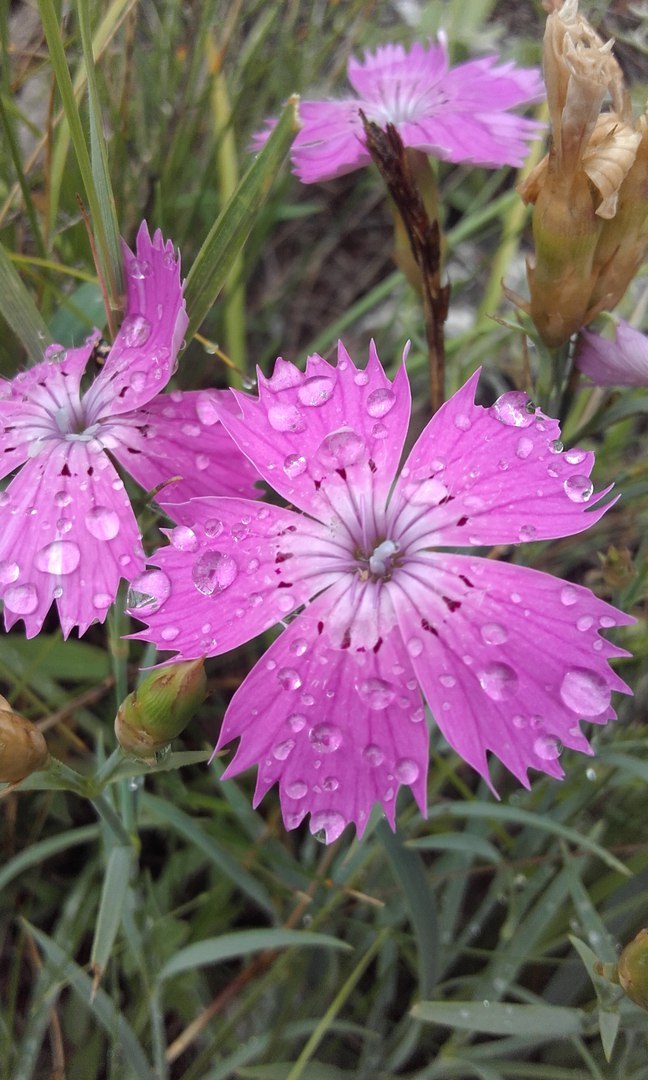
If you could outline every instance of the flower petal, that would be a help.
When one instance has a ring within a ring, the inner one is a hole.
[[[341,483],[345,490],[353,487],[356,498],[365,492],[368,506],[385,498],[394,478],[406,434],[410,411],[410,390],[404,363],[392,382],[386,377],[372,342],[367,368],[358,370],[340,343],[336,368],[317,356],[309,356],[305,374],[292,364],[278,359],[271,379],[259,378],[259,398],[233,391],[241,414],[220,408],[220,420],[265,480],[278,492],[300,508],[318,517],[328,517],[327,499],[338,497]]]
[[[181,523],[168,533],[171,544],[155,552],[150,561],[159,569],[148,571],[132,583],[128,601],[129,613],[148,624],[147,630],[133,636],[155,642],[159,649],[176,650],[184,659],[216,655],[237,647],[280,621],[332,580],[325,562],[320,566],[315,558],[301,559],[294,556],[320,546],[321,524],[273,505],[232,498],[201,498],[173,506],[174,517]]]
[[[529,766],[559,778],[564,775],[558,759],[563,745],[590,754],[590,747],[578,724],[584,719],[601,724],[617,717],[610,703],[611,691],[632,692],[607,664],[610,657],[628,655],[600,636],[601,628],[626,625],[634,621],[581,586],[571,585],[536,570],[484,559],[441,553],[424,553],[394,581],[393,602],[410,659],[436,721],[450,745],[490,783],[486,753],[491,750],[522,783],[528,786],[527,771]]]
[[[592,508],[610,489],[595,494],[590,477],[595,455],[576,448],[563,452],[558,421],[545,417],[538,409],[527,411],[528,396],[518,390],[502,395],[489,410],[473,403],[479,375],[478,371],[432,418],[410,453],[397,483],[391,505],[403,553],[436,546],[505,544],[567,536],[585,530],[604,514],[608,505]]]
[[[323,182],[348,173],[371,162],[371,157],[366,147],[364,131],[359,111],[363,103],[353,100],[339,101],[301,101],[299,108],[300,121],[302,126],[292,145],[291,156],[295,173],[303,183]]]
[[[83,442],[56,442],[50,449],[27,463],[2,495],[2,528],[0,538],[0,587],[4,601],[5,626],[9,628],[22,617],[28,638],[38,633],[54,598],[58,607],[64,637],[76,625],[82,635],[93,620],[103,621],[116,595],[120,578],[131,579],[144,568],[144,555],[137,526],[123,483],[105,454],[93,451]]]
[[[101,426],[102,440],[124,467],[147,492],[165,484],[156,499],[173,516],[171,504],[206,495],[241,496],[255,499],[259,493],[255,486],[259,478],[255,469],[241,452],[218,420],[214,391],[191,392],[173,391],[159,396],[140,409]],[[177,477],[182,478],[171,484],[167,482]]]
[[[447,76],[448,66],[447,49],[443,38],[427,47],[415,42],[408,51],[400,44],[386,44],[377,48],[374,53],[366,50],[362,62],[351,56],[348,66],[348,78],[355,91],[364,101],[402,108],[408,103],[434,88]]]
[[[586,330],[581,331],[575,356],[575,364],[594,386],[625,386],[648,387],[648,337],[632,327],[621,319],[616,326],[615,339],[611,341]]]
[[[188,323],[180,278],[180,259],[176,257],[171,240],[165,243],[158,229],[151,241],[146,222],[142,222],[136,238],[136,256],[123,244],[127,293],[126,314],[105,364],[83,401],[89,423],[128,412],[148,402],[165,387],[172,374]]]
[[[97,331],[79,348],[66,350],[56,344],[45,349],[45,360],[29,369],[18,373],[11,382],[3,381],[0,387],[0,478],[9,474],[19,465],[40,451],[53,436],[52,414],[59,414],[61,432],[70,431],[74,425],[74,418],[80,418],[80,382],[89,358],[100,336]]]
[[[363,652],[330,648],[325,628],[333,597],[330,593],[320,597],[280,635],[234,695],[224,720],[216,750],[240,736],[239,750],[223,775],[232,776],[257,763],[259,768],[254,805],[278,781],[283,818],[287,829],[295,828],[309,812],[311,832],[323,832],[327,843],[336,839],[349,822],[354,822],[361,837],[374,803],[379,802],[393,828],[395,821],[396,797],[400,784],[410,785],[423,814],[425,813],[428,752],[428,733],[418,687],[397,629],[377,649]]]

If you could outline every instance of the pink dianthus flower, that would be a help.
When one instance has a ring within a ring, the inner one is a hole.
[[[522,566],[452,552],[452,548],[546,540],[582,532],[606,511],[589,478],[595,456],[578,448],[560,453],[559,424],[532,407],[523,392],[506,393],[489,409],[474,404],[478,372],[432,418],[398,472],[410,415],[410,390],[404,364],[392,382],[386,377],[372,344],[367,369],[357,369],[341,345],[336,368],[317,355],[309,357],[305,374],[280,358],[270,379],[259,376],[259,398],[235,392],[239,412],[223,409],[221,421],[266,481],[297,510],[232,498],[198,498],[174,509],[196,540],[191,553],[166,546],[153,556],[164,600],[139,636],[188,658],[227,652],[282,621],[285,628],[235,693],[225,715],[217,750],[236,737],[240,745],[224,776],[258,765],[255,805],[277,781],[285,826],[294,829],[310,811],[310,828],[332,842],[352,820],[361,835],[376,801],[393,826],[398,787],[407,784],[425,813],[428,741],[424,702],[449,744],[490,783],[487,753],[491,750],[525,786],[529,767],[561,778],[561,746],[592,753],[580,723],[612,720],[611,690],[630,692],[607,662],[624,652],[599,635],[600,630],[634,621],[584,588]]]
[[[614,339],[610,340],[590,331],[582,330],[579,336],[574,363],[592,383],[599,386],[621,386],[648,387],[648,337],[620,319],[616,326]]]
[[[131,582],[145,570],[145,556],[131,503],[112,457],[147,491],[180,476],[157,496],[161,504],[210,491],[253,496],[254,471],[220,425],[209,392],[159,394],[172,376],[187,324],[179,262],[170,241],[165,244],[159,230],[152,241],[143,222],[137,236],[136,255],[123,245],[127,288],[126,315],[101,371],[84,393],[80,382],[101,336],[96,332],[80,347],[66,350],[57,345],[48,346],[44,361],[0,384],[0,478],[19,470],[0,496],[0,586],[6,628],[23,618],[28,638],[37,634],[54,599],[57,603],[64,637],[77,625],[82,634],[91,622],[104,620],[122,577]]]
[[[350,57],[347,76],[358,97],[334,101],[301,100],[299,111],[302,126],[293,143],[291,153],[295,173],[305,183],[328,180],[369,164],[370,160],[359,110],[382,128],[393,123],[406,147],[415,148],[444,161],[494,167],[523,164],[530,141],[543,126],[536,122],[510,113],[506,110],[544,98],[544,87],[538,69],[517,67],[512,61],[497,65],[498,56],[489,56],[450,68],[445,38],[441,36],[437,44],[413,44],[408,51],[401,44],[387,44],[365,54],[363,61]],[[252,147],[261,148],[269,131],[256,135]]]

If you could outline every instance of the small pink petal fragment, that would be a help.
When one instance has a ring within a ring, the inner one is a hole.
[[[633,328],[621,319],[616,327],[615,337],[612,341],[592,332],[583,330],[579,337],[575,358],[576,365],[592,384],[600,386],[621,386],[648,387],[648,337]]]

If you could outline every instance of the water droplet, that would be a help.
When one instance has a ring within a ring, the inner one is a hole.
[[[357,371],[354,376],[354,380],[355,384],[359,386],[363,386],[367,384],[369,380],[369,374],[364,370],[360,371]]]
[[[93,595],[92,602],[94,607],[98,610],[104,610],[112,604],[113,597],[106,593],[97,593]]]
[[[203,526],[203,530],[206,536],[211,539],[214,539],[220,535],[223,531],[223,523],[217,519],[214,518],[206,520]]]
[[[407,648],[408,652],[412,657],[416,657],[420,656],[423,651],[423,642],[418,638],[411,638],[407,643]]]
[[[231,526],[231,535],[235,542],[239,542],[245,539],[249,536],[249,525],[242,521]]]
[[[274,759],[281,761],[286,760],[294,748],[296,742],[292,739],[287,739],[275,746],[272,751]]]
[[[147,373],[138,369],[131,374],[131,385],[133,390],[138,393],[142,391],[145,387],[147,382]]]
[[[62,345],[57,343],[54,343],[47,346],[44,351],[44,359],[53,363],[61,363],[65,360],[67,355],[66,351]]]
[[[296,656],[302,656],[308,651],[308,642],[303,638],[296,638],[290,645],[290,652]]]
[[[342,732],[337,726],[327,723],[321,723],[312,728],[309,732],[309,740],[314,750],[318,753],[327,754],[336,751],[340,746],[342,742]]]
[[[303,715],[294,713],[290,715],[287,722],[293,732],[298,733],[306,726],[306,719]]]
[[[463,414],[459,414],[454,417],[454,423],[455,427],[462,431],[466,431],[470,429],[471,425],[471,420],[467,415]]]
[[[389,413],[393,407],[396,401],[396,396],[392,389],[386,388],[378,388],[369,394],[366,401],[366,408],[369,415],[374,418],[379,418],[383,417]]]
[[[196,402],[196,413],[201,423],[206,426],[213,426],[218,422],[219,418],[215,402],[207,392],[203,392],[198,395]]]
[[[163,641],[169,642],[173,641],[179,635],[180,631],[178,627],[170,625],[163,628],[161,632],[161,637]]]
[[[330,776],[323,779],[321,783],[322,790],[326,792],[333,792],[339,788],[339,781],[335,776]]]
[[[389,435],[388,429],[385,424],[379,421],[373,425],[371,429],[371,433],[372,437],[378,440],[384,439]]]
[[[306,426],[303,416],[296,406],[288,404],[277,404],[271,406],[268,410],[268,420],[273,429],[277,431],[284,432],[290,431],[296,433],[304,431]]]
[[[512,717],[512,723],[515,728],[519,730],[526,726],[526,719],[521,715],[517,714]]]
[[[102,540],[110,540],[118,535],[120,528],[120,522],[117,513],[107,507],[101,506],[96,506],[85,516],[85,524],[88,531],[96,538]]]
[[[297,602],[294,598],[289,595],[286,591],[282,590],[281,594],[277,597],[277,605],[281,612],[286,614],[292,610],[296,606]]]
[[[533,748],[536,755],[541,759],[547,761],[556,760],[560,755],[562,751],[562,746],[558,739],[550,736],[540,736],[534,741]]]
[[[560,689],[560,694],[564,704],[574,712],[584,717],[597,717],[607,710],[610,704],[611,691],[605,679],[595,671],[583,668],[576,668],[567,672],[564,677]]]
[[[283,689],[293,691],[298,689],[302,685],[302,681],[300,675],[295,669],[289,668],[280,668],[277,673],[277,678]]]
[[[68,505],[72,502],[72,495],[68,491],[62,490],[55,494],[54,499],[55,505],[62,508]]]
[[[571,606],[577,602],[578,596],[576,589],[570,585],[566,585],[561,589],[560,596],[560,600],[564,606]]]
[[[197,550],[198,546],[198,539],[194,531],[186,526],[180,525],[173,528],[169,533],[169,539],[171,543],[176,550],[193,552]]]
[[[533,440],[526,436],[521,436],[517,444],[516,452],[516,456],[521,459],[524,460],[529,457],[533,450],[534,445]]]
[[[537,533],[537,531],[535,527],[531,525],[523,525],[519,530],[519,537],[521,541],[530,541],[534,539]]]
[[[592,616],[588,615],[583,615],[577,619],[576,627],[579,631],[584,632],[590,629],[593,624],[594,620]]]
[[[308,785],[302,781],[296,780],[286,785],[285,792],[288,797],[299,800],[303,798],[308,792]]]
[[[445,484],[435,478],[427,478],[422,483],[415,485],[408,485],[406,492],[410,502],[415,505],[430,505],[437,506],[448,494],[448,490]]]
[[[311,815],[310,827],[312,832],[316,839],[322,834],[326,843],[331,843],[339,837],[345,828],[347,823],[344,817],[339,812],[332,810],[321,810]]]
[[[35,556],[35,567],[42,572],[63,576],[74,572],[79,564],[81,556],[80,550],[77,544],[71,541],[57,540],[40,549]]]
[[[484,625],[481,629],[481,636],[485,643],[489,645],[505,643],[508,639],[508,633],[503,625],[496,623],[490,623]]]
[[[583,475],[572,475],[566,479],[563,485],[565,491],[571,501],[578,503],[586,502],[590,499],[594,489],[593,484],[589,478]]]
[[[207,550],[195,562],[192,569],[192,580],[197,590],[204,595],[209,596],[219,594],[229,587],[237,577],[238,571],[237,563],[229,554],[214,550]]]
[[[10,500],[9,494],[5,491],[0,491],[0,507],[6,506]]]
[[[135,258],[129,263],[128,272],[130,277],[136,280],[142,280],[151,276],[151,267],[148,261]]]
[[[404,758],[397,761],[394,771],[396,778],[401,784],[411,784],[415,782],[419,776],[420,770],[418,764],[411,759]]]
[[[487,695],[493,700],[497,701],[504,700],[512,695],[517,688],[518,680],[516,673],[509,665],[497,663],[489,666],[477,673],[480,685]]]
[[[439,678],[440,684],[446,688],[453,688],[456,684],[456,679],[453,675],[449,674],[442,674]]]
[[[63,594],[63,588],[60,586],[56,586],[53,590],[52,594],[54,599],[56,599],[60,598]]]
[[[140,615],[151,615],[159,610],[168,597],[171,591],[171,582],[167,575],[161,570],[150,570],[139,575],[131,584],[128,592],[126,604],[127,609]]]
[[[600,616],[599,623],[602,628],[610,628],[616,625],[615,618],[608,616]]]
[[[564,457],[566,462],[570,464],[575,465],[582,463],[585,459],[587,455],[586,451],[584,451],[578,448],[573,448],[565,452]]]
[[[204,454],[197,454],[195,460],[196,468],[200,471],[205,471],[209,467],[210,463],[210,459],[208,455]]]
[[[151,332],[151,324],[147,318],[139,314],[127,316],[122,323],[120,334],[123,337],[125,345],[132,348],[144,345],[149,339]]]
[[[357,689],[360,697],[367,706],[373,711],[379,711],[385,709],[393,700],[395,696],[395,689],[389,682],[377,677],[372,677],[358,684]]]
[[[597,778],[597,774],[594,768],[591,767],[586,769],[585,774],[587,780],[591,782],[595,781]]]
[[[201,434],[201,429],[199,425],[195,423],[190,423],[182,424],[181,430],[183,434],[190,438],[198,438]]]
[[[320,406],[330,399],[333,393],[334,387],[334,383],[332,379],[327,376],[321,376],[318,375],[307,378],[297,391],[297,395],[300,401],[303,405],[311,407]]]
[[[18,578],[20,571],[18,563],[8,560],[2,560],[0,563],[0,585],[5,585],[13,583]]]
[[[283,464],[284,471],[289,478],[294,478],[304,473],[307,466],[307,460],[303,455],[297,454],[291,454],[286,457]]]
[[[363,756],[371,767],[376,767],[383,763],[384,759],[384,754],[380,747],[375,744],[369,744],[363,751]]]
[[[19,586],[13,586],[6,591],[4,598],[5,605],[12,613],[22,615],[30,614],[34,612],[38,606],[38,593],[36,587],[29,582]]]
[[[522,391],[510,391],[500,396],[488,412],[501,423],[507,426],[526,428],[534,422],[535,417],[533,412],[529,412],[527,408],[529,404],[528,395]]]
[[[363,457],[365,450],[365,444],[363,438],[351,429],[345,428],[327,435],[320,445],[317,453],[325,465],[335,468],[345,468],[354,465]]]

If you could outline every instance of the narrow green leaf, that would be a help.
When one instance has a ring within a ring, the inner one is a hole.
[[[490,863],[499,863],[502,859],[502,855],[493,844],[483,838],[467,832],[451,834],[431,834],[409,842],[406,846],[424,850],[446,851],[472,855],[485,860]]]
[[[219,294],[251,230],[290,145],[296,130],[296,98],[291,98],[282,112],[276,126],[265,145],[245,174],[214,224],[197,255],[187,279],[185,293],[189,318],[187,336],[189,340],[199,327]]]
[[[79,167],[92,222],[97,252],[101,270],[108,287],[111,306],[117,307],[117,284],[113,276],[107,234],[80,114],[66,59],[59,23],[53,0],[37,0],[50,55],[50,59],[69,129],[72,143]]]
[[[475,800],[471,802],[439,804],[428,811],[428,820],[446,817],[489,819],[527,826],[557,836],[583,850],[592,853],[613,869],[628,877],[632,875],[626,866],[611,853],[586,836],[571,828],[540,814],[503,804],[497,804]],[[410,841],[408,846],[415,848],[425,847],[425,838]]]
[[[97,840],[100,830],[98,824],[92,824],[58,834],[47,839],[33,844],[6,862],[0,871],[0,891],[4,888],[8,883],[33,866],[41,866],[44,861],[53,856],[72,847]]]
[[[312,932],[275,928],[239,931],[193,943],[180,950],[172,959],[165,964],[160,973],[160,978],[165,979],[184,971],[261,951],[297,947],[315,947],[351,951],[351,946],[331,936]]]
[[[86,0],[78,0],[76,5],[83,53],[86,70],[88,90],[91,164],[98,200],[98,209],[106,239],[106,256],[113,297],[117,297],[123,289],[120,237],[115,202],[109,170],[107,146],[104,135],[103,123],[96,76],[96,65],[91,38],[89,5]]]
[[[133,1030],[115,1007],[107,994],[99,988],[92,998],[92,980],[51,938],[25,921],[26,926],[47,958],[57,977],[66,981],[74,991],[81,1005],[89,1011],[104,1029],[113,1044],[111,1054],[113,1075],[119,1074],[125,1080],[134,1077],[138,1080],[155,1080],[154,1076],[144,1051]]]
[[[489,1003],[468,1001],[460,1002],[441,1002],[423,1001],[412,1008],[411,1015],[417,1020],[484,1034],[505,1036],[509,1035],[546,1038],[549,1042],[555,1038],[578,1034],[583,1031],[585,1015],[581,1010],[556,1006],[509,1004],[498,1002]]]
[[[91,965],[99,975],[104,971],[108,962],[120,924],[123,905],[126,897],[134,856],[134,848],[117,845],[111,850],[106,867],[91,953]]]
[[[284,1061],[271,1064],[239,1068],[236,1074],[243,1080],[285,1080],[295,1062]],[[345,1070],[333,1065],[327,1064],[311,1059],[308,1065],[308,1080],[352,1080],[357,1076],[357,1072]]]
[[[570,935],[569,940],[579,955],[587,970],[595,990],[598,1002],[598,1013],[600,1037],[606,1059],[609,1063],[611,1059],[621,1019],[620,1008],[620,988],[602,975],[596,969],[596,965],[600,958],[592,949],[577,937]]]
[[[150,815],[153,820],[172,828],[200,850],[233,882],[275,921],[276,912],[270,896],[265,888],[226,851],[204,832],[192,818],[172,804],[143,791],[141,802],[142,812]]]
[[[0,243],[0,312],[25,349],[31,362],[38,363],[43,359],[43,351],[46,345],[52,341],[49,331],[30,294],[9,258],[4,246]]]
[[[381,821],[377,826],[376,833],[383,845],[396,881],[402,889],[410,912],[412,927],[415,933],[418,958],[420,993],[425,997],[432,993],[439,976],[438,964],[439,958],[439,936],[436,901],[432,891],[420,856],[404,846],[398,834],[394,834],[385,822]]]

